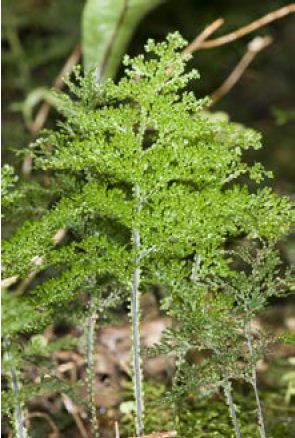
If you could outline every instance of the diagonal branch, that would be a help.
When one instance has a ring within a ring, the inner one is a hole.
[[[64,393],[62,393],[62,399],[65,407],[68,412],[72,415],[80,434],[80,437],[84,438],[88,438],[88,434],[83,422],[80,417],[79,410],[78,408],[68,396]]]
[[[34,279],[38,273],[38,269],[33,269],[30,273],[27,278],[23,280],[17,288],[15,293],[21,294],[24,292]],[[19,276],[17,275],[12,277],[1,279],[1,288],[5,289],[10,287],[14,284],[19,280]],[[60,228],[55,234],[52,238],[54,244],[56,245],[60,243],[64,238],[66,234],[67,230]],[[31,261],[33,265],[38,266],[42,264],[44,260],[44,258],[37,255],[32,258]]]
[[[32,412],[28,414],[28,417],[29,419],[34,418],[44,418],[47,422],[50,427],[51,427],[52,431],[50,435],[51,438],[58,438],[59,436],[59,431],[56,425],[49,415],[45,413],[41,412]]]
[[[62,68],[60,72],[54,81],[52,85],[52,89],[58,90],[62,89],[64,83],[63,79],[66,74],[70,72],[80,59],[81,53],[81,48],[79,44],[74,47],[74,49]],[[47,102],[43,102],[38,111],[32,124],[28,128],[34,138],[43,127],[48,117],[50,109],[50,104]],[[31,155],[24,158],[22,166],[22,171],[25,176],[30,176],[32,169],[32,160],[33,162]]]
[[[256,37],[248,44],[247,51],[239,62],[230,74],[222,84],[222,85],[215,90],[211,95],[211,105],[216,103],[225,95],[230,91],[239,80],[247,68],[257,55],[258,53],[271,44],[272,40],[270,36],[264,37]]]
[[[271,12],[247,25],[241,27],[235,31],[229,33],[221,37],[215,39],[204,41],[199,45],[197,49],[207,49],[216,47],[221,46],[241,38],[246,35],[254,31],[263,27],[272,22],[282,18],[292,13],[295,13],[295,3],[290,3],[290,4],[279,9]]]
[[[81,53],[81,48],[78,43],[74,49],[65,63],[60,72],[52,84],[52,88],[56,90],[60,90],[64,84],[64,76],[70,72],[80,59]],[[41,106],[34,120],[29,129],[32,134],[36,135],[44,125],[47,119],[50,109],[50,105],[48,102],[44,102]]]
[[[207,38],[220,28],[224,22],[224,18],[219,18],[207,26],[205,28],[192,42],[188,44],[182,52],[184,54],[193,53],[199,50],[221,46],[236,40],[262,27],[291,13],[295,13],[295,2],[288,5],[270,13],[269,13],[261,18],[228,34],[218,38],[209,40]],[[228,77],[218,89],[211,94],[211,105],[218,101],[231,90],[241,77],[247,68],[254,59],[258,53],[268,46],[271,43],[272,39],[269,36],[265,37],[255,37],[249,44],[246,52],[240,61]]]
[[[195,51],[199,50],[204,41],[213,33],[220,27],[222,26],[224,22],[224,18],[219,18],[210,24],[198,35],[196,37],[191,43],[186,46],[182,53],[186,54],[195,52]]]
[[[177,436],[177,432],[176,431],[172,431],[170,432],[155,432],[151,434],[142,436],[140,437],[131,437],[134,438],[172,438]]]

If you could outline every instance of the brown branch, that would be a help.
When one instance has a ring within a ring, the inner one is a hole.
[[[272,41],[271,37],[267,36],[265,37],[256,37],[248,44],[247,51],[231,73],[223,83],[223,84],[214,91],[211,95],[211,105],[217,102],[225,95],[230,91],[239,80],[249,65],[260,51],[261,51],[269,45],[270,45]]]
[[[119,425],[117,421],[115,421],[115,438],[120,438],[120,436]]]
[[[182,54],[190,54],[198,50],[198,49],[204,40],[214,32],[223,24],[224,20],[221,18],[219,18],[209,25],[198,35],[196,37],[192,42],[185,47],[181,53]],[[170,67],[166,69],[166,74],[171,74],[174,68]]]
[[[80,45],[77,45],[69,57],[58,75],[54,81],[51,87],[55,90],[59,90],[63,88],[64,82],[64,76],[69,73],[78,62],[80,58],[81,54],[81,49]],[[41,106],[33,122],[30,126],[30,130],[33,135],[36,135],[44,125],[47,119],[49,112],[50,108],[50,104],[48,102],[44,102]]]
[[[204,41],[199,45],[197,49],[207,49],[216,47],[227,44],[240,38],[254,31],[263,27],[272,22],[282,18],[290,14],[295,12],[295,3],[290,3],[290,4],[279,9],[269,13],[259,19],[252,22],[247,25],[241,27],[235,31],[229,33],[221,37],[215,39]]]
[[[80,45],[77,45],[69,57],[56,78],[53,83],[52,86],[53,89],[58,90],[62,89],[64,83],[63,79],[65,75],[69,73],[78,62],[80,58],[81,54],[81,49]],[[43,127],[48,117],[50,109],[50,104],[47,102],[43,102],[38,111],[33,122],[27,127],[34,138],[37,134]],[[31,156],[26,156],[23,162],[22,169],[23,174],[28,177],[31,173],[32,169],[32,162],[33,160]]]
[[[32,270],[29,274],[27,278],[22,281],[16,290],[17,295],[18,294],[22,294],[31,283],[38,273],[38,270]],[[5,289],[8,288],[14,284],[19,280],[19,276],[13,276],[8,278],[4,278],[1,282],[1,288]],[[63,240],[66,235],[66,229],[62,228],[56,232],[52,238],[54,245],[58,244]],[[34,256],[31,260],[32,264],[36,266],[38,266],[42,264],[44,260],[44,258],[39,256]]]
[[[186,54],[188,53],[192,53],[198,50],[204,41],[213,33],[220,27],[224,24],[224,19],[220,18],[210,24],[189,44],[185,48],[182,53]]]
[[[62,393],[62,397],[64,405],[67,411],[72,415],[78,429],[82,438],[88,438],[88,434],[83,422],[80,417],[79,410],[79,409],[66,394]]]
[[[165,432],[159,433],[155,432],[151,434],[142,436],[140,437],[131,437],[134,438],[170,438],[178,436],[176,431],[172,431],[170,432]]]
[[[52,85],[53,90],[61,90],[64,84],[64,76],[69,73],[78,62],[81,56],[81,48],[79,44],[77,44],[62,68]],[[33,137],[41,130],[45,123],[49,114],[50,108],[50,104],[47,102],[43,102],[32,124],[28,127]],[[17,289],[17,293],[20,294],[24,292],[37,275],[38,271],[33,270],[26,279],[23,280]],[[30,176],[32,169],[33,157],[29,155],[24,158],[22,166],[22,172],[26,177]],[[65,236],[67,230],[61,229],[53,236],[54,243],[58,244]],[[1,287],[8,287],[17,281],[19,277],[15,276],[8,279],[4,279],[1,283]],[[36,265],[42,263],[43,259],[39,260],[38,256],[32,259],[32,263]],[[47,179],[45,174],[45,176],[45,182]]]
[[[52,432],[49,436],[52,438],[58,438],[59,436],[59,431],[56,425],[53,420],[52,420],[48,414],[39,412],[32,412],[27,415],[28,418],[44,418],[50,426],[52,430]]]
[[[6,289],[8,288],[17,282],[19,277],[17,276],[14,276],[6,278],[2,280],[1,281],[1,288]]]
[[[220,18],[216,20],[209,25],[184,49],[182,53],[193,53],[201,49],[206,49],[220,46],[236,40],[262,27],[291,13],[295,13],[295,2],[270,13],[255,21],[219,38],[208,40],[206,39],[213,33],[223,24],[224,20]],[[255,38],[249,44],[246,52],[238,64],[219,88],[212,93],[211,98],[211,105],[218,101],[233,88],[257,54],[271,43],[271,39],[269,36],[263,38],[259,37]]]

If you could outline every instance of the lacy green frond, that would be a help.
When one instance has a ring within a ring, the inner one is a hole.
[[[256,345],[246,330],[245,321],[267,303],[267,298],[277,293],[277,284],[270,279],[276,264],[258,264],[252,273],[263,272],[266,290],[263,300],[258,289],[248,291],[249,282],[259,281],[259,275],[248,277],[244,272],[237,277],[230,258],[225,256],[225,247],[231,242],[262,240],[275,244],[288,230],[294,218],[289,199],[275,195],[270,188],[261,189],[256,185],[272,175],[259,164],[249,165],[243,159],[244,150],[262,148],[260,134],[220,117],[213,117],[205,111],[209,99],[199,99],[185,90],[189,82],[199,77],[196,71],[187,71],[188,56],[180,52],[186,43],[178,33],[173,33],[162,43],[148,41],[144,55],[124,59],[125,75],[117,84],[110,80],[100,84],[95,84],[93,72],[87,72],[84,78],[78,68],[67,81],[68,91],[54,95],[62,117],[55,130],[45,131],[31,150],[37,170],[49,170],[54,183],[54,200],[48,204],[48,210],[40,219],[28,221],[4,244],[3,266],[6,277],[17,276],[23,278],[33,273],[36,279],[30,286],[28,295],[36,307],[49,312],[71,305],[74,309],[78,307],[78,298],[95,296],[107,301],[107,295],[117,294],[124,305],[129,299],[132,330],[134,392],[136,401],[136,435],[144,435],[142,377],[140,351],[140,296],[147,288],[161,286],[165,292],[163,306],[179,323],[164,347],[177,350],[180,366],[192,349],[211,352],[212,359],[200,374],[201,387],[210,393],[210,374],[213,388],[223,387],[234,418],[230,381],[240,377],[247,380],[255,389],[254,360],[263,349],[263,335]],[[8,169],[7,203],[14,178]],[[67,236],[61,241],[57,241],[56,235],[62,229]],[[10,321],[11,332],[22,329]],[[250,348],[240,361],[240,356],[246,344]],[[24,314],[23,329],[31,326]],[[23,306],[29,306],[23,297],[17,297]],[[237,293],[234,281],[240,281],[241,287]],[[246,183],[252,179],[251,192]],[[112,298],[109,305],[118,305]],[[244,299],[248,306],[240,306]]]

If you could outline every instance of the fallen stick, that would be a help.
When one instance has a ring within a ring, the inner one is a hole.
[[[44,418],[52,429],[52,431],[49,436],[52,438],[58,438],[59,436],[59,431],[56,425],[49,415],[45,413],[41,412],[32,412],[28,414],[28,417],[29,419],[34,418]]]
[[[18,287],[16,291],[18,294],[22,294],[34,279],[38,273],[38,270],[33,270],[29,273],[28,277],[23,280]],[[18,275],[2,279],[1,282],[1,288],[5,289],[10,287],[14,284],[19,280],[19,276]],[[65,229],[59,229],[52,238],[54,244],[56,245],[61,242],[64,238],[66,234],[67,230]],[[32,264],[36,266],[40,266],[43,262],[45,258],[38,256],[34,256],[31,260]]]
[[[188,53],[192,53],[198,50],[204,41],[213,33],[220,27],[222,26],[224,22],[224,18],[221,18],[217,19],[206,27],[199,35],[197,35],[195,39],[185,47],[182,53],[186,54]]]
[[[54,81],[52,85],[52,89],[58,90],[62,89],[64,83],[63,79],[65,75],[69,73],[77,63],[79,61],[81,54],[81,49],[80,45],[77,45],[65,63],[60,72]],[[34,138],[43,127],[48,117],[50,109],[50,104],[47,102],[43,102],[35,117],[34,121],[33,121],[28,128]],[[22,166],[22,171],[24,175],[28,177],[31,173],[32,169],[32,164],[33,160],[31,156],[25,156]]]
[[[231,42],[241,38],[246,35],[254,31],[263,27],[272,22],[282,18],[292,13],[295,13],[295,3],[292,3],[279,9],[271,12],[260,18],[236,30],[218,38],[204,41],[198,46],[198,49],[208,49],[224,45]]]
[[[155,432],[151,434],[142,436],[140,437],[130,437],[133,438],[170,438],[178,436],[176,431],[171,431],[169,432]]]
[[[269,45],[272,41],[271,37],[268,36],[264,37],[256,37],[248,44],[247,51],[239,62],[221,86],[216,89],[211,95],[211,105],[214,104],[230,91],[239,80],[252,61],[253,61],[257,54]]]

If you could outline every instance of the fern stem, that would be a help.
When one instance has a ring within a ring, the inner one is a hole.
[[[97,317],[93,296],[90,296],[89,301],[89,314],[87,328],[87,383],[88,401],[89,409],[91,417],[91,421],[92,433],[94,438],[99,438],[99,433],[97,417],[96,411],[95,390],[95,382],[94,359],[94,346],[95,328]]]
[[[8,360],[10,361],[10,371],[12,388],[14,395],[15,402],[14,407],[14,425],[16,436],[16,438],[24,438],[28,437],[27,430],[25,426],[25,421],[23,417],[23,414],[21,406],[20,397],[20,388],[15,368],[14,367],[12,361],[13,360],[10,348],[10,340],[6,335],[5,339],[5,343]]]
[[[135,255],[134,259],[133,282],[132,286],[131,307],[132,332],[133,366],[134,374],[133,378],[134,386],[134,391],[136,407],[136,435],[139,436],[143,435],[144,431],[143,416],[143,401],[142,378],[140,351],[140,305],[139,296],[140,274],[140,235],[138,229],[134,227],[133,232],[133,243]],[[141,209],[140,198],[140,189],[137,184],[135,187],[135,194],[137,202],[137,213],[139,214]]]
[[[235,432],[236,438],[241,438],[241,434],[238,422],[235,408],[232,395],[231,384],[228,380],[227,383],[225,383],[223,387],[225,396],[226,398],[229,409],[230,414],[233,424]]]
[[[264,421],[263,413],[257,385],[257,381],[256,364],[254,359],[254,355],[252,337],[250,323],[248,323],[245,328],[245,332],[251,363],[251,384],[253,388],[255,396],[257,408],[257,414],[258,422],[260,437],[263,438],[267,438]]]
[[[172,388],[174,389],[177,385],[181,370],[181,367],[184,361],[185,355],[186,354],[182,351],[177,353],[176,357],[175,366],[175,372],[172,381]],[[178,398],[176,398],[173,402],[173,419],[174,429],[178,430],[180,422],[179,415],[179,409]],[[174,324],[174,321],[171,323]]]
[[[133,284],[132,291],[131,309],[132,325],[133,354],[134,380],[134,390],[136,406],[136,432],[137,436],[142,435],[144,431],[143,422],[143,406],[142,383],[142,375],[140,359],[140,333],[139,328],[140,314],[139,293],[140,273],[139,258],[136,254],[134,262]],[[137,230],[134,230],[134,242],[136,247],[139,243],[139,234]]]

